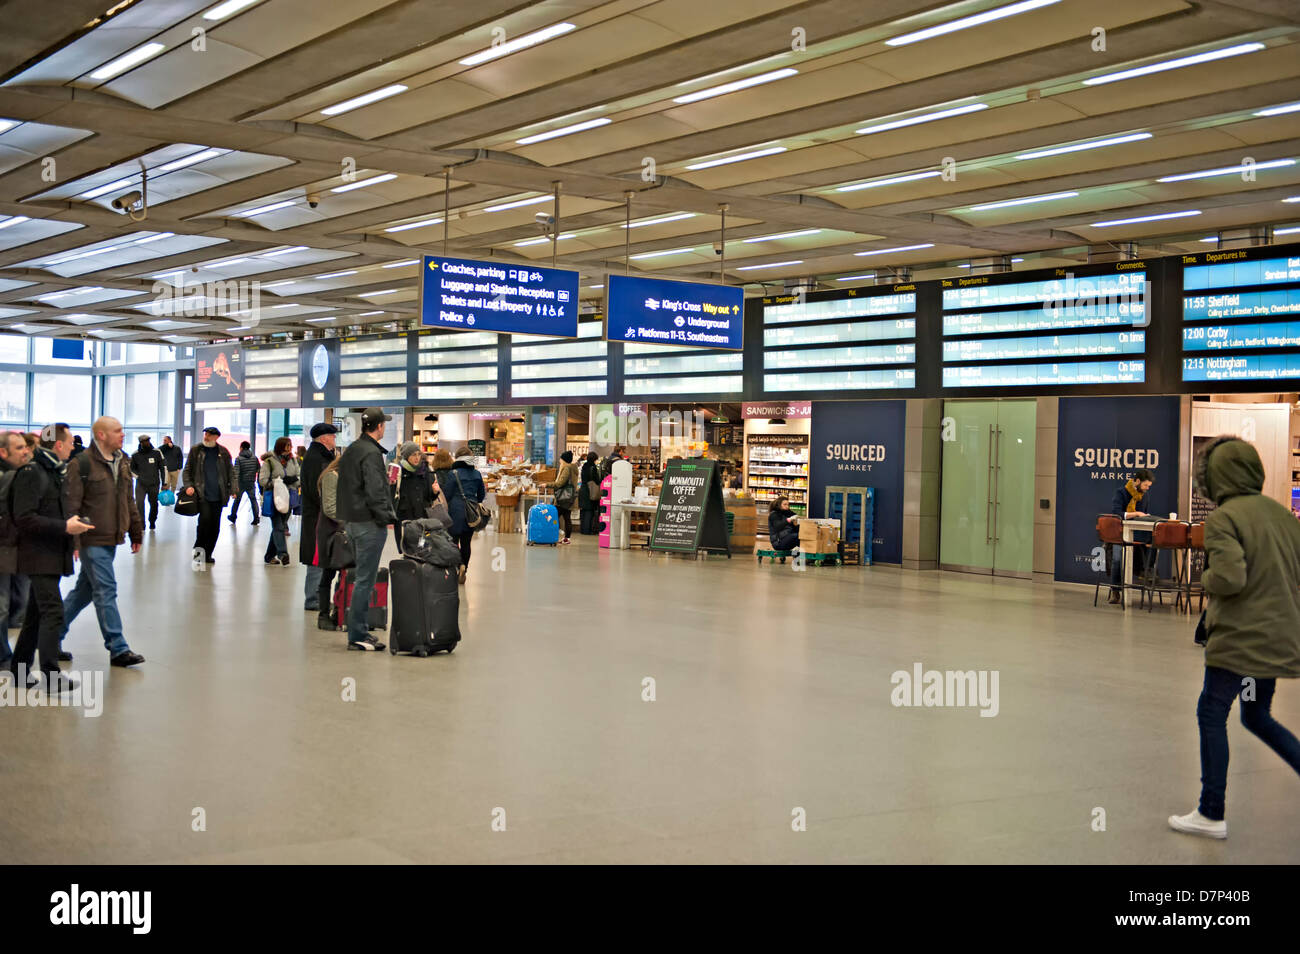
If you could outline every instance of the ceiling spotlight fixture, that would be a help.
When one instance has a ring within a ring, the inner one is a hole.
[[[934,112],[886,122],[864,127],[856,130],[856,134],[865,135],[907,127],[980,111],[990,108],[986,103],[973,103],[962,106],[954,107]]]
[[[984,211],[1066,198],[1077,197],[1079,192],[1069,191],[990,203],[974,206],[967,211]]]
[[[1245,163],[1235,166],[1161,177],[1157,181],[1161,183],[1169,183],[1243,172],[1285,167],[1295,165],[1297,160],[1291,159],[1283,159],[1261,162]]]
[[[1027,160],[1077,152],[1148,139],[1153,137],[1151,133],[1137,133],[1134,134],[1046,149],[1017,155],[1015,160]]]
[[[576,30],[575,24],[565,22],[553,25],[506,42],[494,45],[459,61],[460,65],[475,66],[535,45]]]
[[[689,171],[695,171],[747,160],[781,153],[787,151],[785,146],[774,146],[749,152],[695,162],[684,167]]]
[[[884,42],[890,46],[901,46],[981,25],[990,22],[1054,4],[1061,0],[1024,0],[1007,6],[994,9],[896,37]]]
[[[1084,85],[1100,85],[1164,71],[1191,66],[1265,49],[1265,43],[1252,42],[1161,62],[1091,78],[1083,81]]]
[[[155,56],[167,48],[164,43],[150,42],[117,58],[102,66],[90,74],[92,79],[99,80],[108,80],[133,67]]]
[[[1093,223],[1088,227],[1101,228],[1123,225],[1134,224],[1177,218],[1194,216],[1202,214],[1200,210],[1187,211],[1159,214]]]
[[[391,173],[374,176],[367,179],[332,188],[331,193],[341,193],[392,180],[398,177]]]
[[[409,223],[384,229],[385,233],[391,233],[398,232],[437,225],[443,222],[443,217],[438,217],[432,219]]]
[[[401,84],[395,84],[354,98],[320,110],[323,115],[332,116],[339,115],[407,91],[408,87]]]
[[[856,253],[855,256],[862,257],[883,254],[921,250],[934,247],[933,243],[924,243],[915,245],[865,251]]]
[[[767,83],[798,74],[796,69],[788,67],[769,72],[683,95],[674,98],[673,102],[679,104],[687,104]]]
[[[942,172],[935,170],[900,176],[845,186],[837,187],[835,191],[840,192],[850,192],[915,181],[941,176]]]
[[[603,117],[589,120],[568,126],[524,137],[516,141],[518,145],[529,145],[573,134],[590,129],[610,124],[613,120]]]

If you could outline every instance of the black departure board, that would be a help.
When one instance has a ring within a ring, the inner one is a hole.
[[[1123,386],[1144,384],[1147,379],[1147,349],[1151,307],[1147,264],[1139,260],[1107,265],[1026,273],[977,276],[941,281],[942,339],[942,385],[945,390],[972,388],[1034,388],[1097,385]]]
[[[1238,249],[1182,256],[1182,381],[1226,383],[1269,381],[1300,378],[1300,245]]]

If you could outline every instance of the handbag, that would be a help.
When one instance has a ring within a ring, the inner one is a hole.
[[[171,489],[164,489],[158,493],[158,501],[161,506],[173,506],[176,502],[176,495]]]
[[[426,518],[431,519],[438,520],[444,528],[450,527],[452,523],[445,501],[439,498],[426,508]]]
[[[490,519],[490,512],[478,502],[470,500],[464,493],[459,475],[453,468],[452,473],[455,478],[464,504],[465,524],[472,531],[478,531],[486,527]]]
[[[566,508],[571,509],[576,497],[576,489],[572,483],[568,483],[564,485],[556,488],[554,496],[557,508]]]
[[[324,566],[332,570],[341,570],[354,568],[356,564],[356,556],[355,547],[353,542],[343,526],[339,525],[329,535],[326,539],[324,551]]]
[[[199,512],[199,501],[197,493],[193,495],[183,495],[178,498],[175,503],[174,512],[180,516],[197,516]]]
[[[601,501],[601,489],[599,484],[593,480],[587,480],[586,487],[588,497],[593,503]]]
[[[1207,645],[1209,637],[1206,622],[1206,611],[1203,609],[1195,631],[1194,640],[1195,644],[1203,647]]]
[[[270,517],[274,515],[275,511],[273,493],[269,490],[265,490],[262,495],[261,515],[265,517]]]

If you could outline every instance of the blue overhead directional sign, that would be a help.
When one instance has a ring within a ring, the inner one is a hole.
[[[743,349],[743,289],[738,287],[631,276],[608,275],[606,281],[606,337],[610,340],[736,350]]]
[[[430,256],[425,256],[422,263],[421,325],[476,331],[577,338],[579,272],[567,270]]]

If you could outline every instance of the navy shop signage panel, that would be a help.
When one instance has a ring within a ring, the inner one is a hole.
[[[631,276],[608,275],[606,279],[606,336],[608,340],[650,344],[674,345],[712,349],[741,350],[743,346],[743,319],[744,291],[739,287]]]
[[[873,562],[901,564],[901,550],[904,480],[904,445],[906,430],[906,401],[884,401],[814,402],[812,414],[810,515],[824,517],[826,488],[832,486],[875,487],[874,537],[872,551]]]
[[[1179,489],[1179,399],[1175,397],[1062,397],[1059,403],[1055,580],[1068,582],[1095,583],[1101,575],[1092,568],[1097,546],[1096,515],[1110,511],[1113,495],[1137,469],[1150,470],[1155,484],[1140,504],[1142,511],[1164,517],[1177,509]]]
[[[579,273],[575,271],[432,256],[424,256],[421,272],[421,325],[472,331],[563,337],[577,337],[579,302],[578,295]]]

